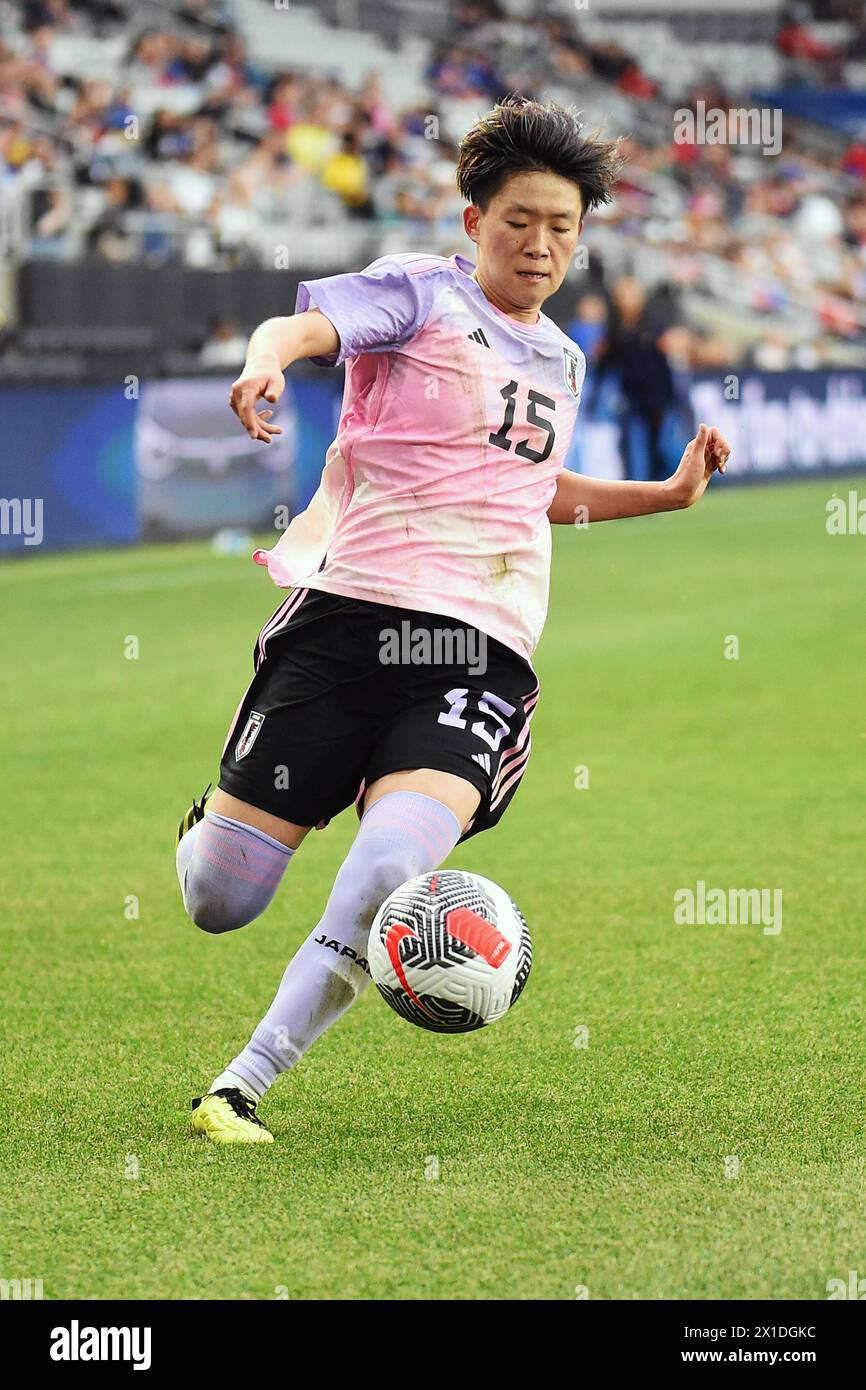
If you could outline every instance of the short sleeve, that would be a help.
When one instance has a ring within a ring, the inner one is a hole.
[[[360,272],[343,274],[302,282],[298,286],[295,313],[301,313],[310,308],[319,309],[333,324],[340,337],[340,347],[336,353],[311,359],[316,365],[334,367],[362,353],[395,351],[422,329],[428,314],[437,277],[417,272],[412,274],[398,257],[381,257]]]

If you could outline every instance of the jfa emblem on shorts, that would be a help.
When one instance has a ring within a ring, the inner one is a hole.
[[[563,348],[565,384],[573,396],[578,400],[580,393],[580,359],[576,353],[567,348]]]
[[[264,714],[252,711],[236,746],[235,753],[235,758],[238,762],[249,753],[253,745],[265,718]]]

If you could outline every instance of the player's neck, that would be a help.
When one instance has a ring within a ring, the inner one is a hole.
[[[518,309],[511,305],[507,304],[486,285],[480,280],[477,267],[472,277],[482,290],[485,296],[495,308],[518,322],[534,326],[540,321],[541,312],[538,308],[526,310]]]

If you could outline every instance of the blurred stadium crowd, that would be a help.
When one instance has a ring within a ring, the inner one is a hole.
[[[283,248],[304,267],[350,268],[391,250],[467,251],[453,175],[459,137],[479,113],[511,89],[575,105],[607,134],[626,134],[629,163],[615,205],[590,219],[585,234],[587,260],[571,277],[570,330],[592,356],[635,324],[644,324],[675,366],[698,367],[748,362],[769,370],[837,364],[866,365],[866,140],[829,125],[785,117],[783,150],[771,158],[755,145],[678,143],[673,130],[676,110],[750,108],[770,89],[857,90],[866,71],[866,8],[861,0],[792,5],[760,12],[763,21],[699,44],[677,34],[675,21],[615,23],[572,6],[499,0],[442,0],[440,22],[422,30],[418,0],[391,0],[397,36],[328,25],[326,17],[295,2],[282,16],[268,0],[178,0],[169,6],[106,0],[0,0],[0,247],[13,260],[92,258],[113,264],[184,265],[197,268],[274,267]],[[220,322],[205,350],[215,364],[235,361],[247,326]],[[267,8],[270,33],[292,26],[294,39],[282,48],[262,41],[257,20]],[[400,19],[412,26],[413,42],[402,43]]]

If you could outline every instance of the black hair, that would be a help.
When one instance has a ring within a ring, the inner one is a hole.
[[[479,119],[460,141],[456,177],[459,193],[483,211],[511,175],[526,172],[550,172],[571,180],[580,190],[583,213],[610,201],[622,169],[621,140],[603,141],[596,138],[597,132],[585,138],[577,109],[552,102],[543,103],[512,92]]]

